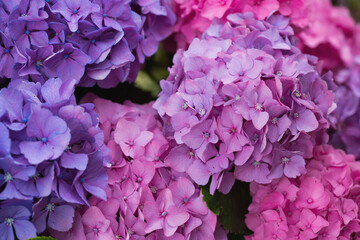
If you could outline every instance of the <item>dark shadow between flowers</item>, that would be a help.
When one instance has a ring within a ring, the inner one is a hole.
[[[214,213],[218,216],[218,220],[225,229],[229,230],[228,239],[233,240],[237,240],[244,239],[244,236],[252,234],[252,232],[246,227],[245,220],[245,216],[248,212],[248,207],[251,203],[251,199],[249,187],[249,183],[244,182],[240,181],[236,181],[230,192],[226,195],[216,191],[214,195],[210,195],[209,189],[210,183],[205,186],[201,187],[201,191],[203,195],[203,199],[206,203],[208,208]]]

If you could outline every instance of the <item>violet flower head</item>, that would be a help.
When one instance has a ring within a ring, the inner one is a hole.
[[[64,81],[75,80],[77,85],[90,86],[97,84],[101,87],[109,88],[127,80],[134,81],[140,68],[140,64],[144,63],[146,57],[152,56],[158,48],[159,42],[163,40],[173,32],[176,18],[169,1],[165,0],[151,2],[145,1],[114,0],[110,1],[99,0],[95,1],[85,0],[61,0],[57,1],[49,0],[22,0],[9,3],[2,3],[0,14],[0,64],[0,78],[19,78],[26,79],[30,76],[32,81],[44,83],[47,79],[54,77],[60,78]]]
[[[74,94],[75,80],[63,81],[58,78],[47,79],[43,84],[29,82],[25,80],[13,80],[8,87],[0,90],[1,107],[0,112],[0,128],[1,132],[0,141],[0,199],[16,203],[20,200],[28,200],[36,202],[31,214],[38,233],[44,232],[48,228],[58,231],[68,231],[72,226],[75,207],[80,204],[88,204],[88,197],[92,194],[106,200],[105,190],[107,186],[106,166],[110,158],[110,154],[104,142],[104,136],[98,125],[98,119],[96,114],[93,110],[93,104],[85,104],[77,105]],[[21,227],[14,226],[18,239],[22,238]],[[65,214],[72,220],[66,220]],[[27,231],[25,226],[22,231]]]
[[[255,19],[252,13],[244,14],[229,14],[226,19],[215,19],[200,39],[195,38],[187,50],[179,50],[174,57],[174,64],[167,79],[160,82],[163,89],[154,105],[165,122],[171,123],[168,133],[180,146],[170,150],[167,160],[177,171],[187,173],[198,184],[205,185],[212,175],[212,185],[226,192],[231,189],[233,178],[250,182],[267,183],[284,175],[292,179],[305,173],[305,159],[310,158],[314,145],[324,143],[326,138],[325,130],[329,127],[328,116],[335,108],[334,95],[326,86],[327,75],[321,78],[311,57],[303,54],[293,43],[293,33],[288,21],[281,20],[281,28],[273,23],[279,21],[279,15],[275,13],[264,21]],[[228,179],[231,186],[225,189],[217,179]],[[225,174],[230,178],[221,178]],[[224,154],[220,159],[220,153]]]
[[[345,68],[339,71],[335,76],[335,80],[333,83],[333,88],[335,95],[335,101],[338,107],[331,116],[333,127],[331,134],[330,142],[333,146],[344,149],[347,153],[354,154],[358,159],[360,156],[360,151],[358,145],[358,141],[360,134],[358,126],[359,126],[358,118],[360,115],[359,99],[360,95],[359,84],[360,76],[359,59],[356,57],[356,62],[349,68]]]
[[[261,185],[257,183],[251,183],[250,187],[253,200],[249,207],[249,212],[246,216],[246,224],[254,233],[248,239],[264,239],[270,237],[284,239],[297,237],[301,239],[347,239],[351,236],[358,237],[359,233],[359,227],[357,223],[359,220],[359,213],[358,208],[359,198],[358,194],[359,188],[359,183],[358,179],[359,171],[359,163],[354,161],[354,156],[345,154],[342,150],[337,150],[328,145],[314,147],[314,156],[306,165],[307,173],[304,175],[295,179],[289,179],[285,177],[275,180],[271,183],[266,185]]]

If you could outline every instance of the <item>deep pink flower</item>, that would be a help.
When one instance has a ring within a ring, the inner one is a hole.
[[[179,226],[185,223],[189,218],[189,214],[185,211],[180,208],[176,207],[173,201],[171,190],[165,188],[160,194],[155,203],[145,204],[144,209],[144,216],[148,223],[144,231],[148,233],[158,229],[163,229],[165,236],[169,237],[173,235]]]

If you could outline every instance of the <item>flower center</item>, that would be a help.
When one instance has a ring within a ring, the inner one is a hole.
[[[13,176],[8,172],[7,171],[4,175],[4,178],[5,182],[11,182],[13,180]]]
[[[27,123],[28,121],[28,120],[25,116],[22,120],[23,123]]]
[[[98,233],[98,229],[96,228],[94,228],[93,231],[94,233]]]
[[[166,211],[162,212],[161,216],[162,215],[164,218],[167,214],[167,213]]]
[[[272,124],[276,124],[278,122],[278,118],[276,117],[275,117],[271,120]]]
[[[153,194],[155,194],[157,191],[157,187],[155,186],[151,186],[150,189]]]
[[[10,53],[10,49],[6,49],[5,51],[6,53]]]
[[[44,137],[40,140],[44,143],[45,143],[49,140],[45,137]]]
[[[104,18],[108,16],[107,15],[105,12],[103,15]]]
[[[255,109],[259,111],[263,111],[263,105],[259,103],[256,103],[255,108]]]
[[[277,71],[276,74],[277,76],[281,77],[282,76],[282,72],[281,71]]]
[[[133,233],[134,235],[134,229],[133,231],[130,227],[128,230],[128,234],[131,236]]]
[[[310,198],[306,201],[310,204],[313,203],[313,199],[311,198]]]
[[[300,98],[301,97],[301,93],[297,90],[296,91],[295,89],[294,94],[297,98]]]
[[[238,94],[236,94],[234,99],[237,101],[241,98],[240,97]]]
[[[159,159],[160,158],[156,156],[155,159],[155,161],[158,161]]]
[[[299,117],[299,114],[298,113],[294,113],[294,115],[293,115],[295,119]]]
[[[259,161],[255,161],[254,160],[253,165],[255,168],[259,167],[260,163]]]
[[[230,133],[235,133],[236,131],[236,129],[235,128],[231,128],[230,131]]]
[[[286,157],[283,157],[281,161],[283,162],[281,163],[285,163],[285,164],[289,162],[290,159]]]
[[[84,178],[80,178],[80,182],[83,183],[84,183],[85,179]]]
[[[184,109],[187,109],[188,107],[188,105],[185,101],[182,105],[183,110]]]
[[[252,139],[254,142],[258,141],[259,137],[259,135],[258,134],[254,134],[252,138]]]
[[[192,157],[195,155],[194,152],[190,151],[189,150],[188,154],[191,158]]]
[[[188,202],[188,198],[185,197],[183,201],[185,202],[183,203],[187,203]]]
[[[5,218],[5,221],[4,222],[7,226],[12,225],[13,225],[14,221],[14,219],[10,217],[9,218]]]
[[[25,34],[28,35],[30,34],[30,31],[28,30],[26,30]]]
[[[140,178],[139,176],[137,179],[137,182],[141,182],[142,180],[141,176]]]
[[[206,112],[205,109],[204,110],[203,108],[199,110],[199,113],[200,117],[204,116]]]
[[[208,132],[204,132],[206,133],[203,133],[203,137],[206,139],[207,139],[211,136],[210,135]]]
[[[54,203],[50,203],[48,204],[47,204],[45,208],[46,210],[46,211],[50,212],[54,211],[55,206]]]
[[[67,54],[65,56],[64,54],[64,59],[66,59],[70,56]]]
[[[95,42],[94,38],[92,41],[91,39],[91,43],[94,44]]]
[[[79,11],[76,9],[74,9],[73,12],[75,14]]]
[[[40,175],[38,172],[34,172],[36,173],[31,177],[35,180],[38,179]]]

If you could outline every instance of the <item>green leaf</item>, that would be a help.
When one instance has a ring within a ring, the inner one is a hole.
[[[245,215],[248,211],[248,207],[251,202],[250,190],[249,189],[249,184],[244,182],[236,181],[231,191],[226,195],[223,194],[217,191],[212,196],[209,192],[209,184],[203,187],[202,188],[203,199],[206,203],[209,209],[218,216],[218,220],[223,226],[226,229],[231,233],[231,239],[243,239],[243,235],[251,234],[251,231],[246,227],[245,220]]]
[[[139,88],[144,91],[150,92],[152,96],[153,97],[157,97],[160,91],[161,90],[159,85],[154,81],[152,79],[148,74],[143,71],[140,71],[135,82],[135,86]]]
[[[44,236],[37,236],[39,237],[28,239],[29,240],[57,240],[55,238]]]

